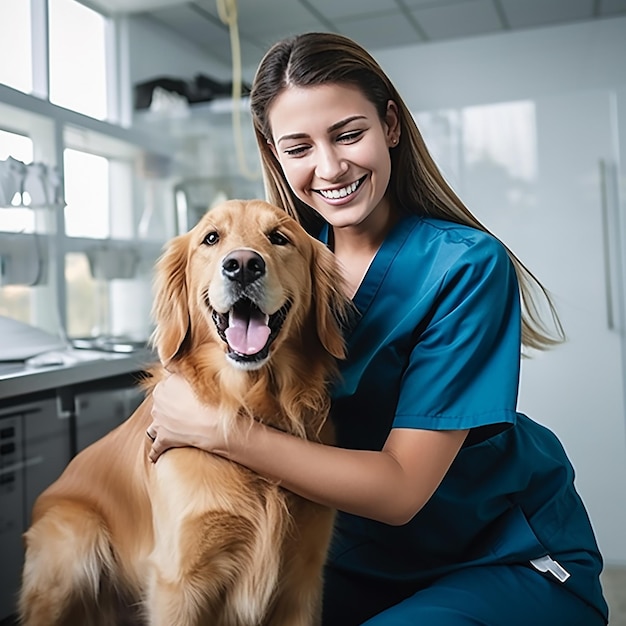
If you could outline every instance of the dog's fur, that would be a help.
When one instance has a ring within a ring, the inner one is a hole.
[[[40,495],[34,507],[32,525],[25,535],[26,557],[18,609],[24,626],[91,625],[121,624],[120,607],[137,606],[133,622],[159,626],[309,626],[318,623],[322,570],[332,529],[333,513],[232,462],[194,448],[170,449],[153,464],[147,459],[150,442],[145,432],[152,419],[150,394],[130,419],[76,456],[59,479]],[[336,373],[336,359],[345,355],[340,323],[347,306],[334,256],[282,211],[261,201],[230,201],[209,211],[189,233],[173,238],[157,265],[153,340],[162,364],[152,372],[152,385],[172,370],[183,374],[201,400],[217,408],[226,433],[235,420],[255,419],[301,437],[322,441],[329,404],[326,386]],[[240,297],[270,316],[270,347],[257,353],[259,345],[234,350],[226,343],[228,312]]]

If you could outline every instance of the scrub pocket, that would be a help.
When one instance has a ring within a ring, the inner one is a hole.
[[[567,513],[561,521],[563,528],[562,533],[549,536],[549,542],[564,547],[557,552],[548,548],[537,536],[532,526],[535,518],[529,521],[519,506],[515,506],[505,515],[497,532],[492,537],[492,558],[485,557],[485,561],[513,564],[526,564],[537,572],[580,598],[606,617],[608,613],[599,578],[602,567],[602,561],[594,543],[587,551],[584,546],[584,538],[590,535],[585,530],[586,515],[583,508],[579,507],[573,498],[571,507],[560,503],[560,514]]]

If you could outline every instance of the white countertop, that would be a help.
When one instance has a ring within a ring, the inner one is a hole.
[[[129,353],[116,353],[100,351],[71,349],[66,351],[51,353],[47,364],[45,359],[33,362],[16,361],[0,362],[0,406],[6,404],[8,400],[16,397],[116,376],[141,371],[156,361],[155,355],[150,350],[139,350]]]

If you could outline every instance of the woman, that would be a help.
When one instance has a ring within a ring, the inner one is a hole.
[[[326,570],[323,624],[329,626],[406,624],[435,625],[462,624],[595,626],[608,621],[599,578],[602,562],[585,509],[574,488],[572,468],[554,434],[516,411],[521,346],[543,349],[559,341],[561,329],[546,293],[519,261],[476,220],[441,177],[404,102],[376,62],[358,44],[337,35],[314,33],[283,40],[269,50],[257,71],[251,96],[253,119],[262,158],[269,200],[285,209],[330,246],[343,266],[350,296],[360,315],[346,332],[348,357],[333,395],[333,418],[337,435],[336,448],[304,441],[257,423],[226,441],[213,425],[211,408],[199,405],[183,379],[174,375],[157,387],[150,435],[156,437],[151,453],[152,461],[170,447],[192,445],[231,459],[272,478],[298,494],[339,510],[337,530]],[[537,295],[547,299],[556,331],[551,335],[540,317]]]

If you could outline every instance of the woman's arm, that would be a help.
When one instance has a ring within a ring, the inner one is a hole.
[[[267,477],[280,481],[282,486],[306,498],[337,509],[393,525],[404,525],[424,506],[438,486],[463,444],[468,431],[433,431],[402,428],[392,430],[382,451],[349,450],[303,440],[256,422],[243,424],[226,439],[216,423],[211,408],[199,403],[183,378],[173,375],[155,388],[153,415],[154,420],[148,431],[155,439],[149,457],[155,462],[161,454],[171,447],[194,446],[235,461]]]

